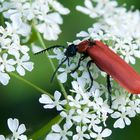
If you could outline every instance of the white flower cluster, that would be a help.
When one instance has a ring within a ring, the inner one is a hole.
[[[113,128],[123,128],[127,125],[132,124],[130,119],[140,113],[140,95],[133,95],[129,93],[124,89],[123,89],[116,83],[112,81],[112,104],[111,109],[107,103],[108,99],[108,92],[106,86],[103,85],[101,78],[104,78],[100,75],[105,75],[105,73],[101,72],[95,64],[90,67],[90,71],[94,79],[92,88],[87,93],[87,89],[90,84],[89,72],[85,69],[89,58],[82,61],[80,67],[77,71],[72,74],[69,74],[76,66],[81,54],[77,54],[76,57],[70,58],[70,62],[65,62],[62,67],[58,69],[59,74],[58,77],[61,83],[65,83],[67,80],[67,74],[71,75],[74,80],[72,83],[73,90],[69,94],[66,100],[60,101],[61,95],[57,90],[54,100],[46,95],[44,95],[39,99],[40,103],[45,104],[43,108],[50,109],[56,107],[60,114],[63,119],[62,124],[56,124],[52,126],[52,131],[47,135],[46,140],[50,140],[55,137],[59,140],[62,139],[68,140],[69,138],[75,140],[80,140],[89,139],[93,138],[97,140],[102,140],[106,137],[110,136],[112,132],[108,127],[106,121],[107,123],[108,118],[112,118],[114,122]],[[89,15],[90,17],[100,19],[93,26],[86,31],[82,31],[76,35],[80,38],[72,43],[76,44],[87,39],[101,40],[110,47],[113,51],[117,53],[128,63],[135,64],[135,58],[140,56],[140,12],[138,11],[128,11],[123,7],[118,7],[117,1],[107,0],[85,0],[85,7],[77,6],[77,9],[82,12]],[[54,49],[54,55],[49,56],[52,58],[55,58],[59,60],[59,64],[63,59],[65,50],[61,51],[60,49]],[[63,127],[61,127],[63,123]]]
[[[17,23],[17,28],[20,30],[22,30],[22,35],[27,36],[30,34],[31,30],[31,25],[32,27],[31,21],[34,21],[34,23],[37,29],[40,33],[43,33],[44,38],[48,40],[57,40],[58,38],[58,36],[61,32],[59,25],[63,23],[63,19],[62,19],[61,15],[65,15],[69,13],[69,11],[68,9],[63,7],[60,3],[55,0],[35,0],[31,2],[30,0],[9,0],[7,1],[2,3],[2,10],[5,18],[9,18],[13,21]]]
[[[131,124],[130,118],[135,117],[137,113],[140,113],[140,97],[135,96],[131,97],[130,96],[125,90],[119,89],[113,90],[114,92],[112,101],[112,105],[111,109],[107,102],[108,101],[106,97],[104,96],[108,94],[104,86],[97,83],[98,87],[98,88],[89,92],[86,92],[85,85],[83,84],[83,80],[79,79],[77,81],[73,81],[72,84],[73,89],[69,91],[71,91],[67,98],[67,100],[61,100],[61,93],[57,91],[54,94],[54,100],[51,99],[48,95],[44,94],[40,97],[39,102],[44,105],[45,110],[46,109],[51,109],[55,107],[60,113],[61,118],[63,119],[62,124],[56,124],[52,126],[52,132],[47,135],[46,140],[51,140],[54,138],[57,140],[68,140],[69,138],[75,140],[80,140],[89,139],[93,138],[97,140],[102,140],[107,137],[111,135],[112,131],[108,128],[107,123],[106,123],[109,117],[115,120],[113,127],[116,128],[123,128],[127,125]],[[63,129],[62,127],[61,129],[62,125],[63,123]]]
[[[22,140],[27,140],[27,136],[23,134],[26,130],[26,128],[24,124],[19,124],[19,120],[15,118],[14,119],[10,118],[7,120],[8,127],[12,133],[12,136],[11,136],[7,138],[6,139],[4,135],[0,135],[0,140],[19,140],[17,139]]]
[[[31,61],[30,63],[30,58],[28,54],[29,48],[25,45],[21,45],[20,40],[20,36],[19,38],[18,34],[13,31],[13,26],[15,27],[13,23],[12,25],[6,22],[6,28],[0,27],[0,81],[3,85],[7,85],[9,81],[10,77],[8,73],[15,71],[16,71],[22,76],[26,75],[25,74],[25,70],[32,71],[33,67],[33,63]]]
[[[98,22],[93,25],[93,27],[89,28],[87,33],[83,31],[77,36],[82,37],[89,37],[94,39],[101,40],[105,42],[117,52],[124,58],[126,62],[130,63],[135,64],[135,57],[136,57],[140,58],[140,24],[139,26],[140,18],[140,14],[139,10],[135,10],[135,12],[133,9],[128,11],[125,7],[119,7],[117,1],[113,0],[86,0],[84,1],[85,7],[79,6],[76,7],[76,9],[88,15],[92,18],[98,18],[99,20]]]
[[[63,119],[63,129],[57,124],[56,124],[52,126],[52,130],[53,132],[47,135],[46,140],[51,140],[55,137],[56,140],[60,140],[63,139],[67,140],[73,138],[73,140],[78,140],[89,139],[94,138],[99,139],[110,136],[112,132],[111,131],[110,129],[106,128],[106,124],[105,123],[107,119],[109,114],[113,112],[112,111],[107,104],[107,102],[101,98],[102,94],[98,89],[93,92],[84,92],[83,90],[84,88],[81,80],[79,78],[79,82],[73,81],[72,84],[73,90],[71,90],[71,95],[68,95],[67,101],[65,100],[60,101],[61,95],[61,93],[57,91],[55,93],[54,100],[53,100],[49,97],[47,95],[43,94],[40,99],[39,98],[40,103],[45,104],[43,108],[50,109],[56,107],[57,110],[60,111],[60,114]],[[74,128],[75,133],[71,132]]]
[[[11,0],[5,1],[1,0],[0,3],[1,6],[0,10],[3,14],[4,18],[9,19],[10,19],[9,22],[5,22],[6,27],[5,28],[1,26],[0,27],[0,81],[3,85],[7,85],[9,82],[10,78],[9,73],[15,71],[16,71],[22,76],[26,75],[25,74],[25,70],[32,71],[33,69],[33,62],[30,62],[29,51],[29,47],[25,45],[21,45],[30,38],[31,30],[33,24],[34,24],[36,29],[41,33],[43,33],[44,38],[48,40],[54,40],[58,39],[58,36],[61,32],[59,25],[63,23],[63,19],[62,19],[61,15],[65,15],[69,13],[68,9],[63,7],[60,3],[55,0],[35,0],[31,2],[30,0]]]

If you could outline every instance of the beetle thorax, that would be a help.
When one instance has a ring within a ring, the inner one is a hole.
[[[76,46],[77,51],[80,53],[86,53],[86,52],[89,47],[93,46],[93,43],[95,43],[88,40],[84,40],[86,41],[83,41]],[[91,46],[91,44],[92,44],[92,45]]]

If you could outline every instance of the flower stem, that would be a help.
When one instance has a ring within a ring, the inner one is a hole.
[[[50,98],[54,99],[54,98],[51,94],[37,86],[29,81],[21,77],[14,73],[9,73],[10,75],[23,82],[29,85],[35,89],[43,94],[45,94],[49,96]]]
[[[45,50],[46,48],[46,46],[41,35],[36,29],[35,25],[33,23],[33,27],[36,33],[40,43]],[[67,94],[65,89],[62,83],[59,83],[61,82],[57,79],[59,85],[65,98],[67,99]],[[54,71],[55,71],[55,67],[51,59],[48,57],[49,53],[47,52],[46,51],[46,56],[49,61],[50,64],[53,70]],[[57,74],[56,75],[57,77]]]
[[[3,26],[4,28],[5,23],[4,18],[2,13],[0,13],[0,22],[1,26]]]

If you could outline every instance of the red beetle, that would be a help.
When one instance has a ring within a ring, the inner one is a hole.
[[[77,45],[72,44],[68,46],[68,47],[65,52],[65,55],[66,57],[57,68],[53,75],[52,79],[59,68],[67,59],[68,61],[70,56],[71,57],[75,56],[77,52],[83,54],[80,58],[77,67],[71,72],[74,72],[79,68],[80,64],[80,62],[89,56],[92,59],[88,62],[87,63],[87,67],[91,81],[91,86],[88,88],[90,89],[93,83],[93,79],[89,69],[91,65],[91,63],[95,63],[101,70],[107,73],[107,85],[108,91],[111,95],[111,87],[110,80],[110,76],[116,81],[124,88],[129,92],[133,94],[139,94],[140,92],[140,77],[138,73],[128,64],[118,55],[112,51],[109,47],[100,41],[94,40],[96,41],[90,40],[87,40],[83,41]],[[37,54],[53,48],[61,47],[65,47],[63,46],[58,46],[53,46],[42,51],[37,53]]]
[[[88,54],[93,61],[101,70],[105,72],[109,75],[116,81],[124,88],[129,92],[135,94],[139,94],[140,92],[140,77],[138,73],[128,64],[118,55],[115,53],[107,46],[100,41],[88,42],[90,41],[84,41],[82,42],[76,46],[78,52],[80,53],[84,53]]]

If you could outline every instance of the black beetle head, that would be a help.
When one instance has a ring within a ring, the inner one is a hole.
[[[66,57],[71,57],[75,56],[77,52],[76,45],[72,44],[70,45],[69,45],[65,52]]]

